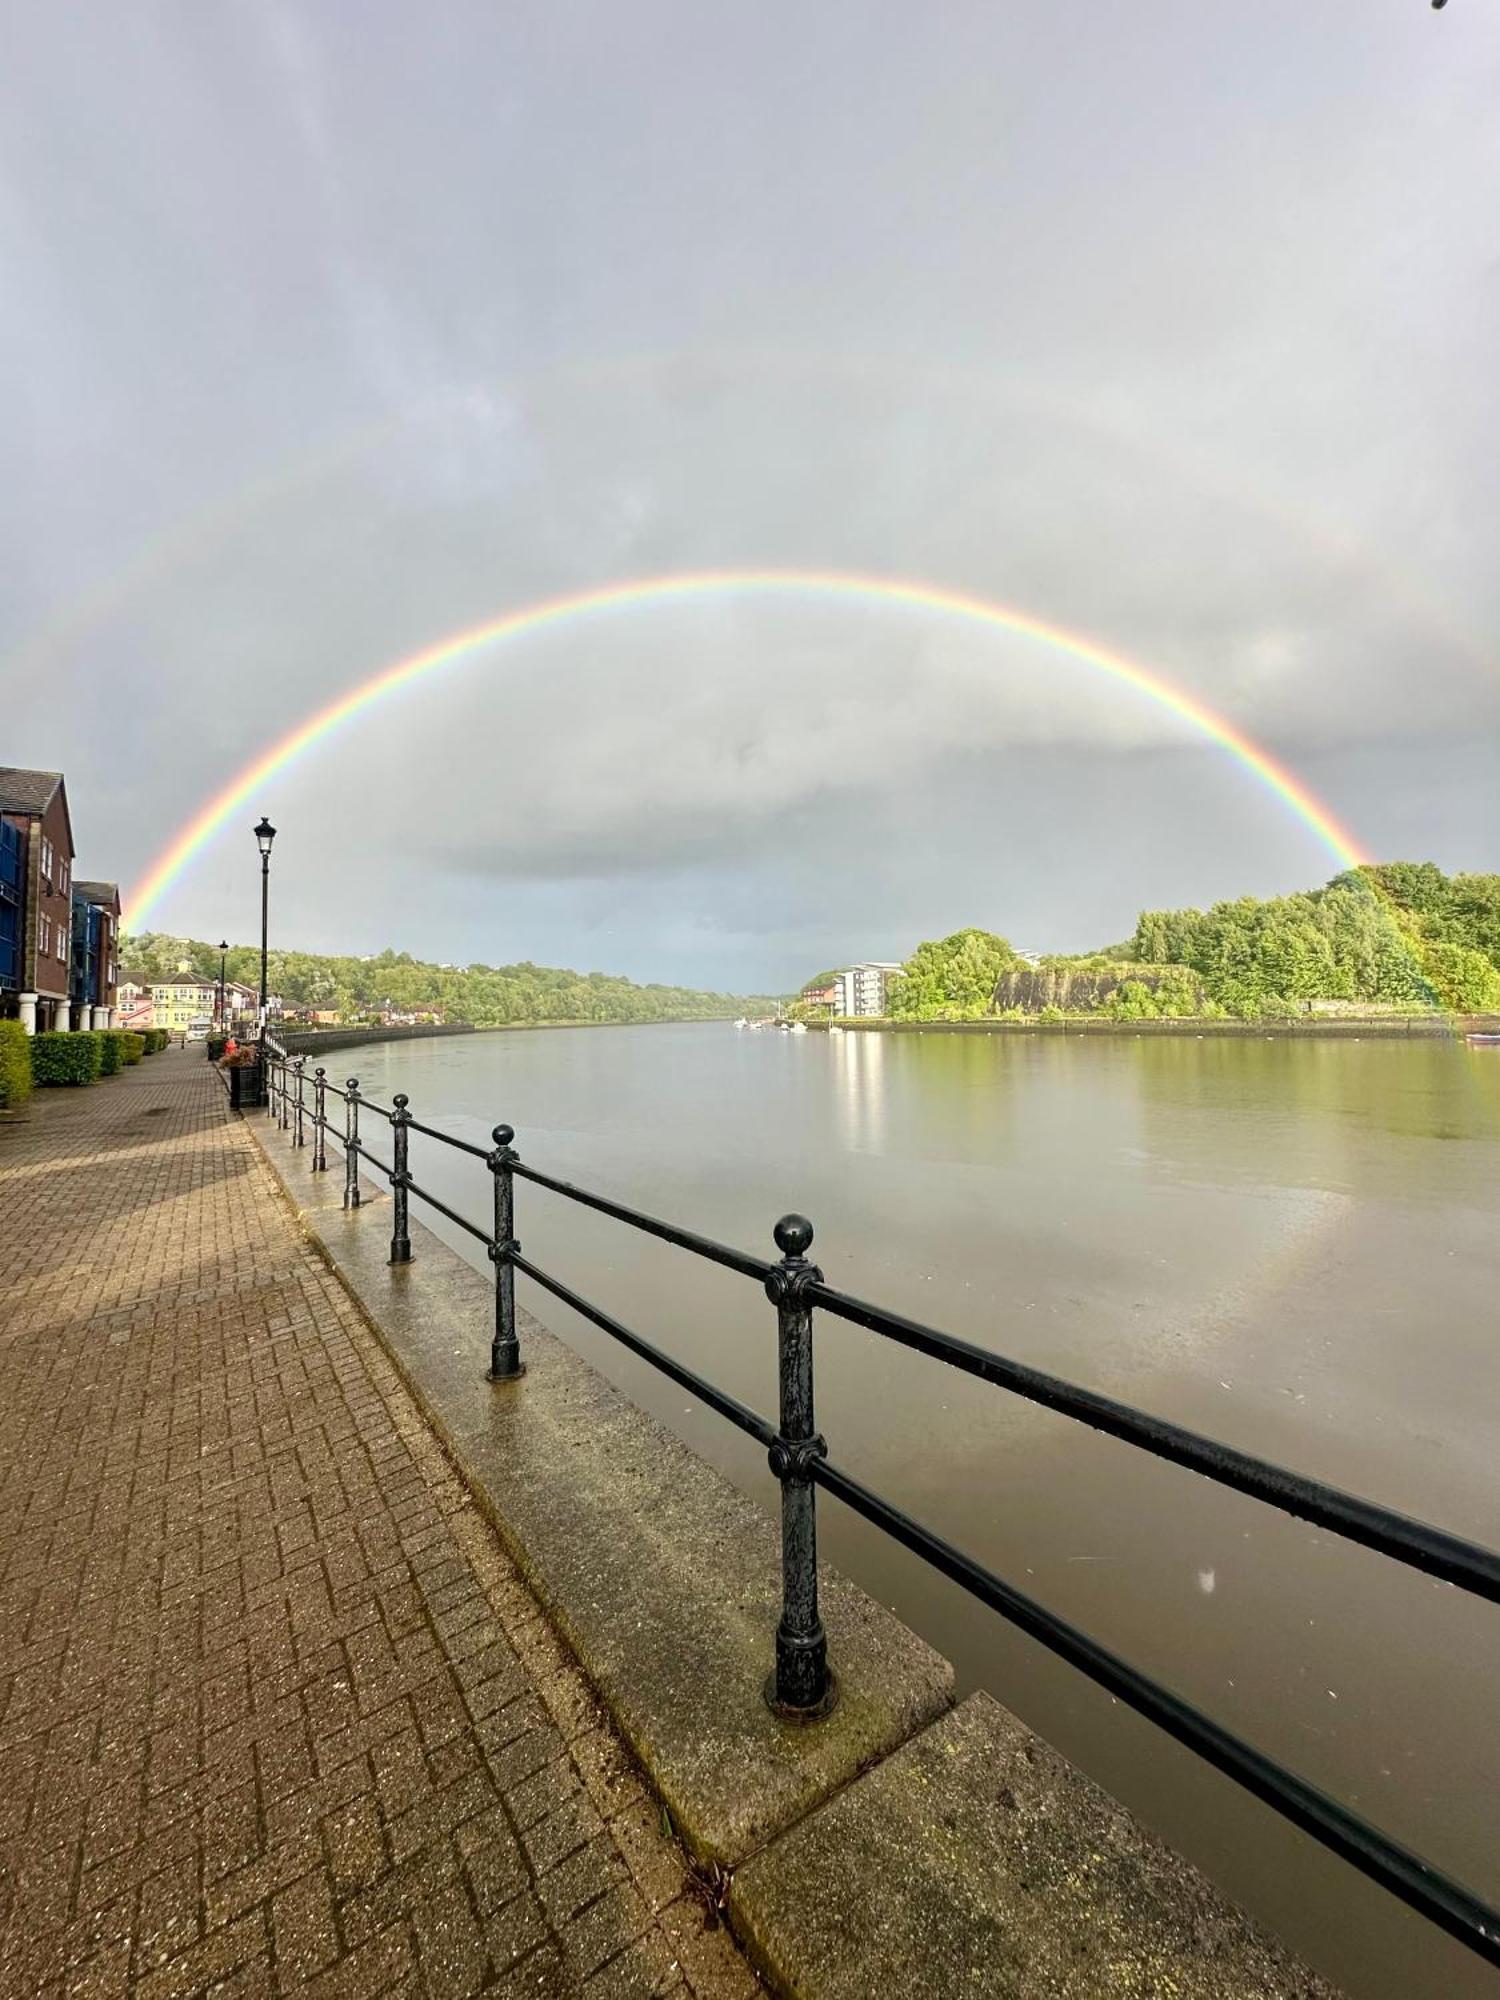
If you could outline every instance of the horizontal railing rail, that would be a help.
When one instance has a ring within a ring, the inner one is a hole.
[[[305,1056],[290,1056],[267,1038],[268,1111],[300,1146],[311,1122],[315,1172],[326,1170],[328,1136],[345,1151],[344,1206],[361,1206],[359,1163],[375,1168],[392,1191],[391,1263],[411,1262],[409,1203],[413,1196],[486,1248],[494,1273],[494,1319],[489,1378],[511,1383],[524,1374],[515,1319],[514,1279],[518,1272],[766,1448],[782,1497],[782,1609],[768,1699],[785,1717],[812,1722],[829,1710],[837,1693],[818,1607],[815,1490],[821,1488],[1493,1965],[1500,1965],[1500,1911],[1017,1588],[831,1461],[813,1416],[812,1315],[815,1307],[1487,1601],[1500,1603],[1500,1553],[837,1290],[807,1258],[813,1227],[799,1216],[784,1216],[774,1229],[780,1260],[762,1259],[522,1163],[510,1125],[495,1126],[489,1150],[414,1118],[402,1093],[387,1108],[364,1098],[354,1077],[342,1089],[316,1068],[309,1107]],[[517,1178],[760,1284],[778,1311],[779,1416],[773,1423],[524,1256],[514,1228],[514,1183]],[[412,1131],[485,1164],[492,1180],[493,1226],[486,1231],[414,1178],[408,1161]],[[393,1134],[389,1163],[363,1145],[358,1122],[366,1110],[386,1120]],[[327,1116],[330,1097],[344,1104],[342,1130]]]

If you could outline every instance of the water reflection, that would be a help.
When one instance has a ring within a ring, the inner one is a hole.
[[[839,1133],[846,1152],[880,1153],[884,1151],[886,1104],[884,1068],[892,1038],[883,1034],[858,1031],[831,1033],[826,1041],[832,1066]]]
[[[359,1052],[363,1085],[384,1100],[403,1087],[424,1119],[454,1118],[477,1141],[504,1115],[535,1163],[765,1253],[774,1217],[796,1207],[815,1219],[818,1258],[833,1282],[1484,1541],[1500,1540],[1495,1471],[1500,1349],[1492,1331],[1500,1271],[1500,1059],[1432,1042],[747,1035],[705,1026],[499,1036]],[[819,1422],[843,1461],[976,1555],[1493,1897],[1498,1894],[1492,1611],[825,1317],[818,1320]],[[887,1543],[828,1506],[826,1551],[941,1645],[969,1683],[989,1685],[1359,1994],[1476,1996],[1489,1990],[1468,1960],[1317,1856]],[[759,1289],[523,1187],[519,1231],[531,1254],[760,1409],[774,1409],[774,1326]],[[749,1491],[771,1500],[763,1456],[586,1326],[534,1301],[559,1332]],[[482,1221],[483,1170],[430,1155],[418,1175]]]

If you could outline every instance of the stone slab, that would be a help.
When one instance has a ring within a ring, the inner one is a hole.
[[[749,1861],[734,1877],[730,1907],[736,1930],[781,1992],[800,2000],[869,2000],[869,1995],[960,1995],[989,2000],[1338,2000],[1334,1991],[1228,1901],[1209,1881],[985,1693],[975,1694]]]
[[[488,1506],[500,1534],[653,1782],[686,1846],[701,1860],[732,1867],[944,1712],[954,1699],[952,1667],[903,1623],[825,1564],[820,1599],[841,1696],[833,1715],[814,1725],[793,1725],[774,1718],[763,1700],[779,1609],[779,1530],[775,1521],[523,1311],[517,1322],[527,1374],[514,1385],[486,1380],[493,1309],[491,1284],[414,1220],[410,1266],[387,1264],[389,1203],[343,1212],[341,1159],[325,1175],[310,1174],[311,1149],[292,1150],[270,1120],[256,1115],[247,1121],[309,1230],[365,1311],[465,1475]]]

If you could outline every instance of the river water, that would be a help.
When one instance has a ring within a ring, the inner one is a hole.
[[[379,1102],[405,1089],[416,1117],[478,1143],[504,1118],[529,1163],[769,1257],[774,1218],[796,1208],[816,1223],[814,1254],[832,1283],[1493,1546],[1500,1528],[1500,1053],[1433,1041],[776,1034],[697,1025],[494,1034],[353,1050],[339,1057]],[[817,1323],[818,1420],[833,1457],[992,1567],[1495,1902],[1500,1901],[1500,1612],[823,1315]],[[1355,1995],[1495,1996],[1500,1978],[823,1496],[822,1550],[956,1661],[962,1685],[987,1687]],[[755,1285],[517,1182],[517,1230],[528,1256],[764,1412],[775,1413],[774,1314]],[[759,1449],[523,1281],[522,1296],[565,1339],[769,1508],[776,1493]],[[484,1168],[416,1138],[413,1170],[463,1212],[488,1225]],[[475,1246],[439,1221],[439,1232],[476,1263]]]

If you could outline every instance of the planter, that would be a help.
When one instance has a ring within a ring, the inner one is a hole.
[[[231,1108],[242,1110],[263,1106],[265,1101],[262,1065],[258,1064],[238,1065],[221,1069],[220,1074],[225,1079]]]

